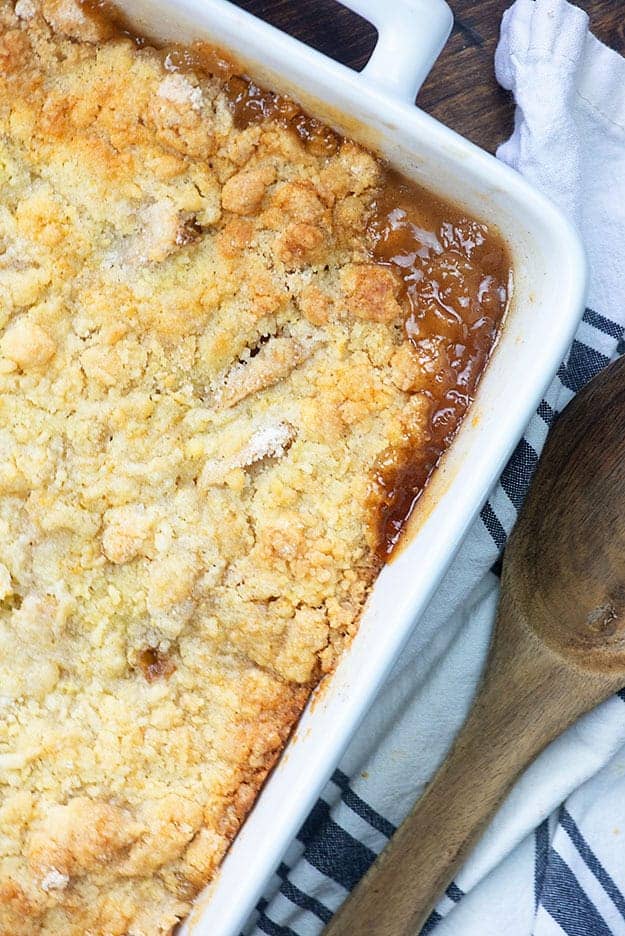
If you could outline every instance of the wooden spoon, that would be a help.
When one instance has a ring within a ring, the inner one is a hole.
[[[387,847],[325,930],[326,936],[415,936],[518,776],[545,747],[578,718],[625,685],[625,358],[621,358],[596,377],[568,406],[551,432],[518,522],[505,553],[498,615],[485,674],[472,709],[451,751],[425,793]]]

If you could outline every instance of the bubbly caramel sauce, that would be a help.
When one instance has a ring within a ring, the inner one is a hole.
[[[427,443],[410,440],[383,453],[374,467],[372,485],[372,509],[375,516],[378,560],[388,560],[432,473],[456,433],[474,397],[481,375],[493,348],[509,299],[512,279],[509,253],[498,232],[411,182],[388,167],[373,206],[368,231],[372,260],[395,270],[402,282],[405,334],[422,365],[424,378],[419,390],[431,401]],[[125,35],[140,47],[150,44],[160,49],[165,67],[172,71],[195,71],[223,79],[236,126],[241,129],[255,123],[273,120],[290,129],[314,155],[335,154],[343,138],[286,96],[259,87],[228,54],[203,41],[188,46],[160,45],[135,34],[111,0],[81,0],[84,10],[102,24],[108,35]]]
[[[86,15],[92,20],[98,23],[102,37],[107,40],[119,36],[125,36],[131,39],[139,48],[149,44],[145,38],[136,34],[129,25],[125,16],[111,0],[77,0]]]
[[[332,155],[339,149],[341,137],[317,119],[308,115],[293,101],[285,96],[262,89],[252,81],[240,76],[232,76],[227,83],[227,92],[233,111],[236,126],[241,129],[251,124],[268,120],[272,120],[292,129],[304,145],[316,155]]]
[[[422,390],[431,402],[428,443],[415,450],[408,439],[404,447],[384,453],[375,467],[374,482],[378,505],[378,551],[381,559],[389,557],[430,476],[457,431],[474,396],[480,378],[493,347],[509,300],[511,270],[508,252],[499,234],[389,169],[379,192],[369,230],[373,258],[398,272],[403,284],[404,330],[426,374]]]

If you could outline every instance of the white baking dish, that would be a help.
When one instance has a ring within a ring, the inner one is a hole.
[[[584,303],[586,264],[577,235],[557,210],[513,172],[413,106],[414,95],[449,34],[452,15],[443,0],[345,0],[346,4],[375,24],[380,39],[367,69],[358,75],[221,0],[128,0],[120,3],[139,30],[162,39],[183,42],[204,38],[234,53],[256,76],[272,87],[289,92],[316,115],[377,151],[410,177],[500,228],[511,248],[515,273],[514,296],[505,328],[467,420],[424,495],[405,534],[404,547],[380,575],[363,616],[357,638],[299,726],[297,736],[269,780],[224,863],[217,882],[200,899],[184,931],[199,936],[237,936],[268,879],[335,766],[348,741],[407,640],[469,526],[517,442],[570,343]]]

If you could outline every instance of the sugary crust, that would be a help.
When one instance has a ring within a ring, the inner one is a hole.
[[[347,141],[333,154],[316,153],[274,119],[237,130],[220,80],[166,71],[161,54],[121,38],[103,39],[99,26],[72,0],[0,0],[0,888],[0,935],[147,936],[169,932],[213,874],[319,677],[330,669],[354,630],[375,570],[370,469],[380,453],[423,437],[428,415],[426,397],[410,395],[420,384],[418,359],[405,352],[395,274],[371,265],[364,231],[381,170],[373,157]]]

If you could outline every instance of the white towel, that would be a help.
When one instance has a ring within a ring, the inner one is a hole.
[[[514,135],[497,154],[553,199],[577,222],[584,239],[592,268],[589,306],[569,355],[424,617],[418,624],[411,643],[285,859],[246,931],[284,936],[316,936],[412,806],[443,757],[468,710],[484,660],[497,601],[497,558],[515,519],[553,418],[585,383],[621,351],[625,311],[625,61],[590,35],[586,14],[562,0],[518,0],[504,17],[496,62],[497,78],[514,93],[517,105]],[[625,936],[625,691],[583,719],[540,756],[521,778],[425,928],[438,936]]]

